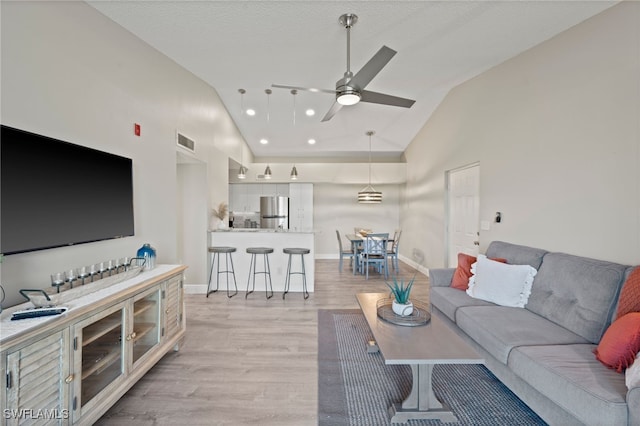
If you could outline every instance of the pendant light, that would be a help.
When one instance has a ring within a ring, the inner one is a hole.
[[[290,178],[292,180],[297,180],[298,178],[298,173],[295,165],[294,165],[291,171]]]
[[[371,185],[371,137],[376,133],[373,131],[367,131],[366,134],[369,138],[369,184],[362,190],[358,194],[358,202],[365,204],[376,204],[381,203],[382,199],[382,193],[374,189]]]
[[[243,156],[244,150],[242,146],[241,147],[241,161],[239,170],[237,176],[238,179],[245,179],[246,177],[247,169],[243,164]]]
[[[246,178],[247,168],[242,165],[241,166],[239,169],[238,176],[237,174],[238,179],[244,179]]]
[[[270,179],[272,178],[272,174],[271,169],[269,165],[267,165],[267,166],[264,173],[264,179]]]

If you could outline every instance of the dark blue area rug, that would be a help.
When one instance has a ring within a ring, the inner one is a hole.
[[[357,426],[390,425],[390,419],[387,410],[394,403],[401,403],[410,392],[412,379],[410,366],[385,365],[381,353],[370,354],[366,352],[366,342],[374,338],[360,310],[320,310],[318,315],[318,423],[322,426],[352,425]],[[443,423],[437,420],[411,420],[408,424],[412,426],[459,425],[545,425],[544,421],[540,418],[482,365],[435,365],[433,371],[433,386],[436,397],[450,406],[460,423]]]

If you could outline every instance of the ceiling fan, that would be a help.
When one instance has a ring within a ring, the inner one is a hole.
[[[339,21],[347,30],[347,68],[343,78],[337,81],[335,90],[311,88],[272,84],[272,87],[335,94],[337,99],[321,121],[328,121],[344,106],[353,105],[359,102],[367,102],[409,108],[414,104],[415,100],[364,90],[374,77],[381,71],[397,52],[387,46],[383,46],[354,76],[350,69],[350,30],[358,19],[357,15],[348,13],[340,16]]]

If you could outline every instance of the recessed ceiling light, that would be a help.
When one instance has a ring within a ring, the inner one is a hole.
[[[315,115],[315,111],[312,109],[307,109],[305,112],[307,116],[313,116]]]
[[[256,111],[252,109],[247,109],[246,111],[247,115],[251,116],[255,116],[256,115]]]
[[[316,143],[316,140],[314,139],[309,139],[308,142],[308,144],[312,145]]]
[[[260,139],[260,143],[264,145],[267,144],[268,144],[268,140],[263,138],[264,139]]]

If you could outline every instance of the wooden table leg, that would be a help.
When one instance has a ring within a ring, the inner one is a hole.
[[[433,391],[432,384],[432,376],[433,364],[411,364],[413,379],[411,394],[400,404],[394,404],[388,409],[391,416],[391,423],[406,423],[410,420],[415,419],[438,419],[443,422],[457,422],[458,420],[447,405],[440,402],[436,397]]]

